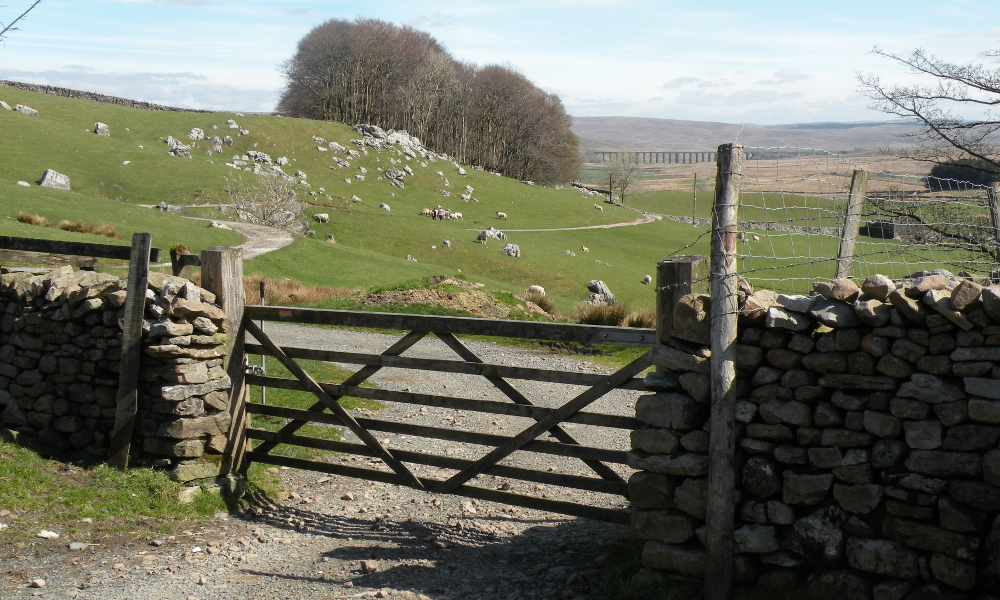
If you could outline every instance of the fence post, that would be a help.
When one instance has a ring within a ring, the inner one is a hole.
[[[991,217],[992,224],[994,231],[994,237],[997,247],[996,258],[996,262],[1000,264],[1000,198],[997,197],[1000,195],[1000,184],[994,184],[987,189],[987,194]],[[994,277],[996,269],[992,269],[995,272],[991,272],[991,279],[996,279]]]
[[[853,173],[843,227],[843,233],[838,252],[836,272],[835,278],[846,278],[852,276],[856,242],[859,234],[860,220],[867,190],[868,171],[856,170]]]
[[[235,338],[235,333],[240,329],[245,303],[245,294],[243,286],[243,270],[242,249],[237,247],[214,247],[202,250],[200,257],[201,263],[202,287],[216,295],[216,301],[221,307],[232,324],[231,335],[227,348],[232,349]]]
[[[108,461],[110,466],[122,470],[127,467],[131,442],[137,411],[137,390],[142,349],[141,345],[143,317],[147,290],[151,241],[151,233],[133,233],[129,267],[124,316],[115,420],[110,440]]]
[[[709,257],[696,255],[684,255],[669,258],[657,264],[656,314],[657,318],[657,344],[666,344],[666,338],[672,335],[673,310],[678,300],[685,295],[695,293],[710,294],[710,265]]]
[[[737,212],[744,156],[742,146],[735,144],[719,145],[711,249],[711,402],[708,491],[706,521],[706,551],[705,600],[729,600],[731,596],[733,571],[733,540],[735,509],[735,468],[734,464],[735,442],[734,422],[735,412],[735,347],[738,311],[736,261]]]
[[[230,393],[230,429],[227,436],[227,447],[223,454],[222,475],[239,472],[246,443],[244,432],[246,419],[245,408],[247,389],[245,384],[243,315],[245,303],[245,294],[243,286],[243,268],[242,249],[235,247],[214,247],[202,250],[200,255],[202,279],[202,287],[216,295],[216,301],[222,308],[231,323],[227,345],[227,372],[232,382]]]

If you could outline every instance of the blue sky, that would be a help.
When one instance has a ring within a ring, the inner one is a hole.
[[[765,124],[824,121],[885,120],[885,115],[866,109],[868,101],[857,93],[856,72],[879,74],[886,80],[908,83],[913,77],[886,59],[869,54],[874,46],[902,54],[919,47],[956,62],[983,61],[982,51],[1000,48],[1000,3],[981,0],[786,1],[510,0],[499,2],[437,0],[360,2],[327,0],[44,0],[0,49],[0,78],[72,87],[186,107],[256,111],[271,111],[285,82],[275,68],[294,53],[296,43],[310,28],[330,18],[374,17],[431,32],[457,59],[480,63],[512,64],[545,90],[558,94],[572,116],[618,115]],[[29,0],[0,0],[0,22],[8,22],[30,4]]]

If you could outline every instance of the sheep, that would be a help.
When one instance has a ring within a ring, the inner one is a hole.
[[[312,216],[314,220],[319,223],[329,223],[329,213],[319,213]]]
[[[543,287],[538,285],[531,285],[525,290],[525,294],[536,294],[541,296],[545,296],[545,291]]]
[[[507,214],[503,212],[497,212],[497,217],[501,219],[506,220],[507,218]]]
[[[581,246],[581,251],[585,252],[589,252],[589,248],[585,246]]]
[[[461,212],[454,212],[449,215],[449,219],[452,220],[464,220]]]
[[[645,275],[643,281],[644,285],[651,285],[652,279],[650,275]]]
[[[597,204],[594,204],[594,208],[599,211],[603,212],[603,207]]]
[[[451,244],[450,240],[444,240],[443,243],[445,247],[450,249],[451,248]]]
[[[753,235],[752,238],[754,242],[760,242],[760,240],[759,236],[755,235]]]
[[[383,209],[387,211],[391,211],[391,210],[388,204],[383,203],[379,205],[379,208]]]
[[[433,212],[432,209],[427,208],[423,208],[420,214],[422,216],[433,216]]]
[[[487,242],[488,236],[484,233],[480,233],[476,239],[475,238],[475,242],[481,243],[485,245]]]

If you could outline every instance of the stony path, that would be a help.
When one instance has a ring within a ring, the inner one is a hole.
[[[544,232],[567,231],[598,229],[604,229],[638,225],[650,223],[659,220],[663,216],[650,213],[645,216],[633,221],[605,224],[601,225],[559,228],[531,229],[503,229],[504,233],[515,232]],[[478,229],[470,229],[467,231],[481,231]]]
[[[243,515],[222,514],[175,538],[141,539],[124,546],[68,551],[64,540],[40,541],[23,548],[0,548],[0,598],[42,597],[121,600],[258,599],[326,599],[380,598],[452,600],[582,600],[592,598],[609,545],[627,532],[625,527],[336,476],[271,467],[291,493],[289,498]],[[399,420],[468,430],[513,432],[525,419],[391,404],[374,414],[380,419]],[[282,344],[356,351],[382,351],[398,338],[386,335],[327,330],[268,323],[266,332]],[[471,377],[385,369],[374,378],[382,388],[445,393],[462,397],[500,399],[495,391]],[[469,347],[486,361],[534,367],[606,372],[604,368],[577,359],[503,347],[483,342],[469,342]],[[609,507],[623,505],[623,499],[600,494],[566,491],[486,476],[473,481],[476,486],[507,489]],[[435,454],[475,457],[485,452],[484,447],[380,434],[390,447],[432,450]],[[516,386],[540,404],[554,407],[584,388],[515,382]],[[627,432],[568,425],[583,442],[617,449],[627,446]],[[587,466],[522,451],[511,457],[512,464],[584,474]],[[629,415],[635,392],[617,392],[590,409]],[[419,342],[406,356],[452,358],[451,351],[434,339]],[[381,467],[380,463],[359,457],[336,458],[354,466]],[[25,587],[35,577],[47,581],[42,589]],[[436,469],[415,469],[420,475],[441,476]]]

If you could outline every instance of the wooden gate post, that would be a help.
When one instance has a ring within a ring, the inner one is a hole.
[[[987,189],[987,195],[991,217],[991,221],[994,232],[994,238],[996,245],[995,261],[1000,265],[1000,184],[995,183]],[[995,281],[996,267],[991,271],[991,278]]]
[[[141,345],[143,317],[148,283],[149,262],[151,249],[151,233],[134,233],[129,266],[124,316],[115,420],[110,440],[108,461],[110,466],[122,470],[127,468],[131,442],[137,410],[137,390],[142,349]]]
[[[693,293],[710,293],[710,278],[709,257],[697,255],[684,255],[669,258],[657,264],[656,312],[657,324],[657,343],[663,345],[672,333],[673,310],[678,300],[685,295]]]
[[[855,246],[859,235],[860,221],[867,189],[868,172],[863,170],[854,170],[852,177],[850,191],[843,225],[842,236],[839,247],[835,278],[842,278],[851,277],[853,273],[853,262],[856,255]]]
[[[735,408],[735,349],[738,311],[736,257],[737,214],[744,156],[742,145],[725,144],[718,147],[717,178],[711,246],[711,406],[708,491],[706,521],[706,551],[705,600],[729,600],[732,592],[735,503],[735,434],[734,430]]]

